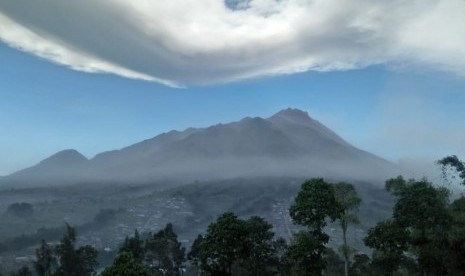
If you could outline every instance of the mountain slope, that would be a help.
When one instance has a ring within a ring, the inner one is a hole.
[[[164,180],[186,181],[243,177],[281,176],[304,177],[321,176],[344,180],[357,179],[369,180],[376,179],[384,179],[395,171],[395,166],[383,159],[352,146],[332,131],[317,121],[309,117],[307,113],[296,109],[285,109],[268,118],[245,118],[237,122],[215,125],[207,128],[189,129],[182,131],[171,131],[119,150],[101,153],[89,160],[75,151],[64,151],[45,160],[33,167],[8,176],[7,180],[17,182],[64,181],[69,182],[90,181],[88,182],[113,181],[128,183],[139,183]]]

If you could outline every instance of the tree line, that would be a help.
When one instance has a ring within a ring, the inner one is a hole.
[[[272,225],[263,218],[256,216],[244,219],[230,212],[224,213],[211,223],[204,234],[199,234],[192,244],[189,252],[182,246],[171,224],[156,233],[149,233],[145,239],[136,230],[133,236],[126,238],[112,264],[97,274],[97,251],[90,246],[75,248],[75,230],[70,225],[58,245],[52,246],[43,241],[37,252],[32,271],[26,266],[11,275],[24,276],[28,275],[51,276],[97,275],[108,276],[183,275],[195,268],[197,275],[223,276],[242,275],[266,276],[271,275],[362,275],[465,275],[465,199],[463,195],[451,202],[451,195],[448,189],[436,186],[426,180],[405,179],[401,176],[386,181],[385,188],[395,199],[392,217],[378,223],[370,229],[363,240],[366,246],[372,249],[371,256],[357,252],[347,241],[347,231],[350,225],[358,223],[356,212],[361,200],[352,184],[342,182],[333,184],[321,178],[314,178],[304,182],[288,211],[295,224],[303,227],[289,242],[274,235]],[[329,236],[324,230],[329,222],[337,222],[342,230],[342,243],[336,252],[328,247]],[[453,168],[465,186],[465,164],[454,155],[437,161],[445,170]]]

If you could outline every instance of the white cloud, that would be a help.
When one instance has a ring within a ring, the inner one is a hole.
[[[158,81],[168,85],[203,84],[216,83],[277,74],[288,74],[310,70],[328,71],[353,69],[373,64],[390,63],[424,64],[435,68],[460,73],[465,71],[465,57],[465,2],[461,0],[375,0],[240,0],[234,11],[221,0],[176,0],[164,1],[142,0],[87,0],[73,1],[51,0],[32,1],[24,0],[0,0],[0,39],[10,45],[77,70],[112,73],[127,77]]]

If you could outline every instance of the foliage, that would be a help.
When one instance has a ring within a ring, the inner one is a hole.
[[[289,247],[287,255],[290,261],[292,269],[292,275],[321,275],[322,271],[326,268],[326,260],[324,260],[324,255],[326,251],[326,247],[324,245],[329,241],[329,236],[324,233],[317,231],[300,231],[295,235],[293,240]]]
[[[347,232],[349,224],[354,224],[359,223],[358,218],[354,212],[358,207],[362,200],[358,195],[353,185],[345,182],[335,183],[334,187],[336,200],[342,210],[338,220],[342,230],[343,238],[343,243],[339,249],[342,254],[344,258],[344,275],[348,276],[349,264],[349,259],[354,249],[348,245],[347,240]]]
[[[289,268],[286,263],[286,257],[287,245],[285,240],[280,238],[274,240],[274,234],[272,231],[272,225],[267,222],[261,217],[253,216],[246,220],[240,219],[233,213],[224,213],[213,223],[208,226],[207,233],[203,236],[199,235],[194,242],[190,251],[188,257],[194,265],[200,264],[201,270],[209,275],[252,275],[256,276],[265,275],[288,275]]]
[[[108,267],[102,272],[101,276],[149,276],[150,274],[148,268],[140,264],[133,256],[131,252],[123,251],[118,254],[112,265]]]
[[[52,247],[43,240],[42,241],[40,247],[36,249],[36,261],[34,262],[34,266],[35,270],[38,275],[39,276],[51,276],[55,274],[56,273],[57,265],[57,259],[54,255],[54,251]]]
[[[93,247],[89,246],[85,246],[75,249],[76,235],[75,229],[68,225],[66,225],[67,231],[55,249],[57,256],[59,264],[56,275],[59,276],[76,276],[95,275],[95,268],[97,265],[97,261],[96,261],[98,253]]]
[[[203,253],[202,251],[202,247],[204,239],[202,235],[200,234],[199,234],[192,244],[191,249],[187,256],[187,258],[193,265],[198,266],[203,262],[205,262],[205,258]]]
[[[269,275],[270,266],[275,254],[275,248],[273,242],[274,234],[272,231],[273,226],[260,217],[254,216],[246,220],[244,224],[246,235],[243,246],[244,248],[243,254],[241,262],[242,271],[241,275],[255,275],[253,276]]]
[[[334,187],[326,182],[321,178],[314,178],[303,183],[298,194],[290,208],[290,215],[296,224],[305,226],[311,229],[323,229],[327,223],[326,221],[328,217],[332,221],[336,220],[339,216],[341,212],[341,209],[336,201]]]
[[[244,241],[246,237],[246,232],[243,221],[237,218],[237,216],[232,213],[224,213],[213,223],[209,225],[204,239],[202,245],[202,250],[205,257],[202,263],[202,270],[215,275],[219,274],[228,275],[232,275],[233,265],[239,261],[244,251]]]
[[[75,229],[69,225],[65,225],[67,230],[58,244],[54,247],[52,247],[43,240],[39,248],[36,249],[36,260],[34,263],[35,272],[40,276],[86,276],[95,275],[96,273],[95,269],[98,264],[96,260],[98,253],[94,248],[88,245],[77,248],[75,248],[76,236]]]
[[[449,209],[452,219],[452,224],[448,234],[449,242],[449,253],[447,257],[447,264],[448,269],[452,275],[465,275],[465,210],[465,197],[462,196],[454,201],[449,207]]]
[[[168,223],[165,228],[147,239],[146,242],[145,249],[147,253],[146,258],[151,266],[156,269],[165,271],[164,275],[179,275],[182,268],[182,264],[185,259],[185,248],[182,247],[180,242],[177,240],[177,236],[173,229],[172,224]]]
[[[397,270],[408,261],[408,257],[405,254],[408,248],[408,244],[410,240],[409,232],[394,221],[392,220],[386,220],[388,221],[379,222],[375,227],[370,229],[367,235],[364,239],[365,244],[369,247],[375,249],[374,259],[373,261],[376,266],[387,275],[390,275]]]
[[[140,263],[144,262],[145,257],[145,253],[144,242],[140,237],[139,233],[136,228],[134,235],[134,237],[126,237],[126,238],[123,244],[120,248],[119,251],[120,253],[125,252],[130,252],[135,260]]]
[[[424,179],[418,181],[413,179],[405,180],[401,176],[386,181],[386,189],[392,193],[397,200],[394,207],[392,219],[377,224],[374,228],[370,229],[367,236],[364,240],[366,245],[375,249],[373,257],[373,264],[384,271],[392,273],[402,267],[408,270],[416,269],[423,274],[443,275],[447,274],[447,255],[449,251],[449,231],[452,224],[452,218],[448,206],[449,192],[446,188],[435,187],[429,182]]]
[[[447,174],[448,176],[447,169],[449,168],[453,168],[459,175],[459,176],[462,180],[461,184],[465,186],[465,162],[459,160],[457,156],[453,155],[442,158],[436,162],[441,166],[444,178],[447,179]]]
[[[370,275],[370,269],[371,271],[370,264],[371,261],[368,255],[361,253],[363,254],[355,254],[353,258],[353,262],[351,266],[349,271],[349,275]]]
[[[341,217],[344,211],[343,207],[339,203],[336,198],[334,186],[326,182],[321,178],[314,178],[303,183],[298,194],[290,208],[290,215],[295,223],[308,227],[306,231],[302,231],[295,235],[294,239],[289,248],[288,255],[291,261],[293,274],[300,275],[320,275],[326,267],[326,262],[324,259],[325,245],[329,240],[329,236],[323,232],[323,227],[327,226],[327,219],[333,221]]]

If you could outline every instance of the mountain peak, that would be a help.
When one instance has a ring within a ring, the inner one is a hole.
[[[280,111],[271,117],[283,117],[299,119],[311,119],[307,112],[303,111],[299,109],[293,108],[288,108]]]
[[[294,123],[303,124],[313,124],[314,120],[309,116],[307,112],[298,109],[292,108],[288,108],[282,110],[270,117],[271,121],[290,121]]]
[[[72,149],[66,149],[54,154],[41,162],[41,164],[74,164],[81,163],[87,161],[88,161],[88,159],[76,150]]]

